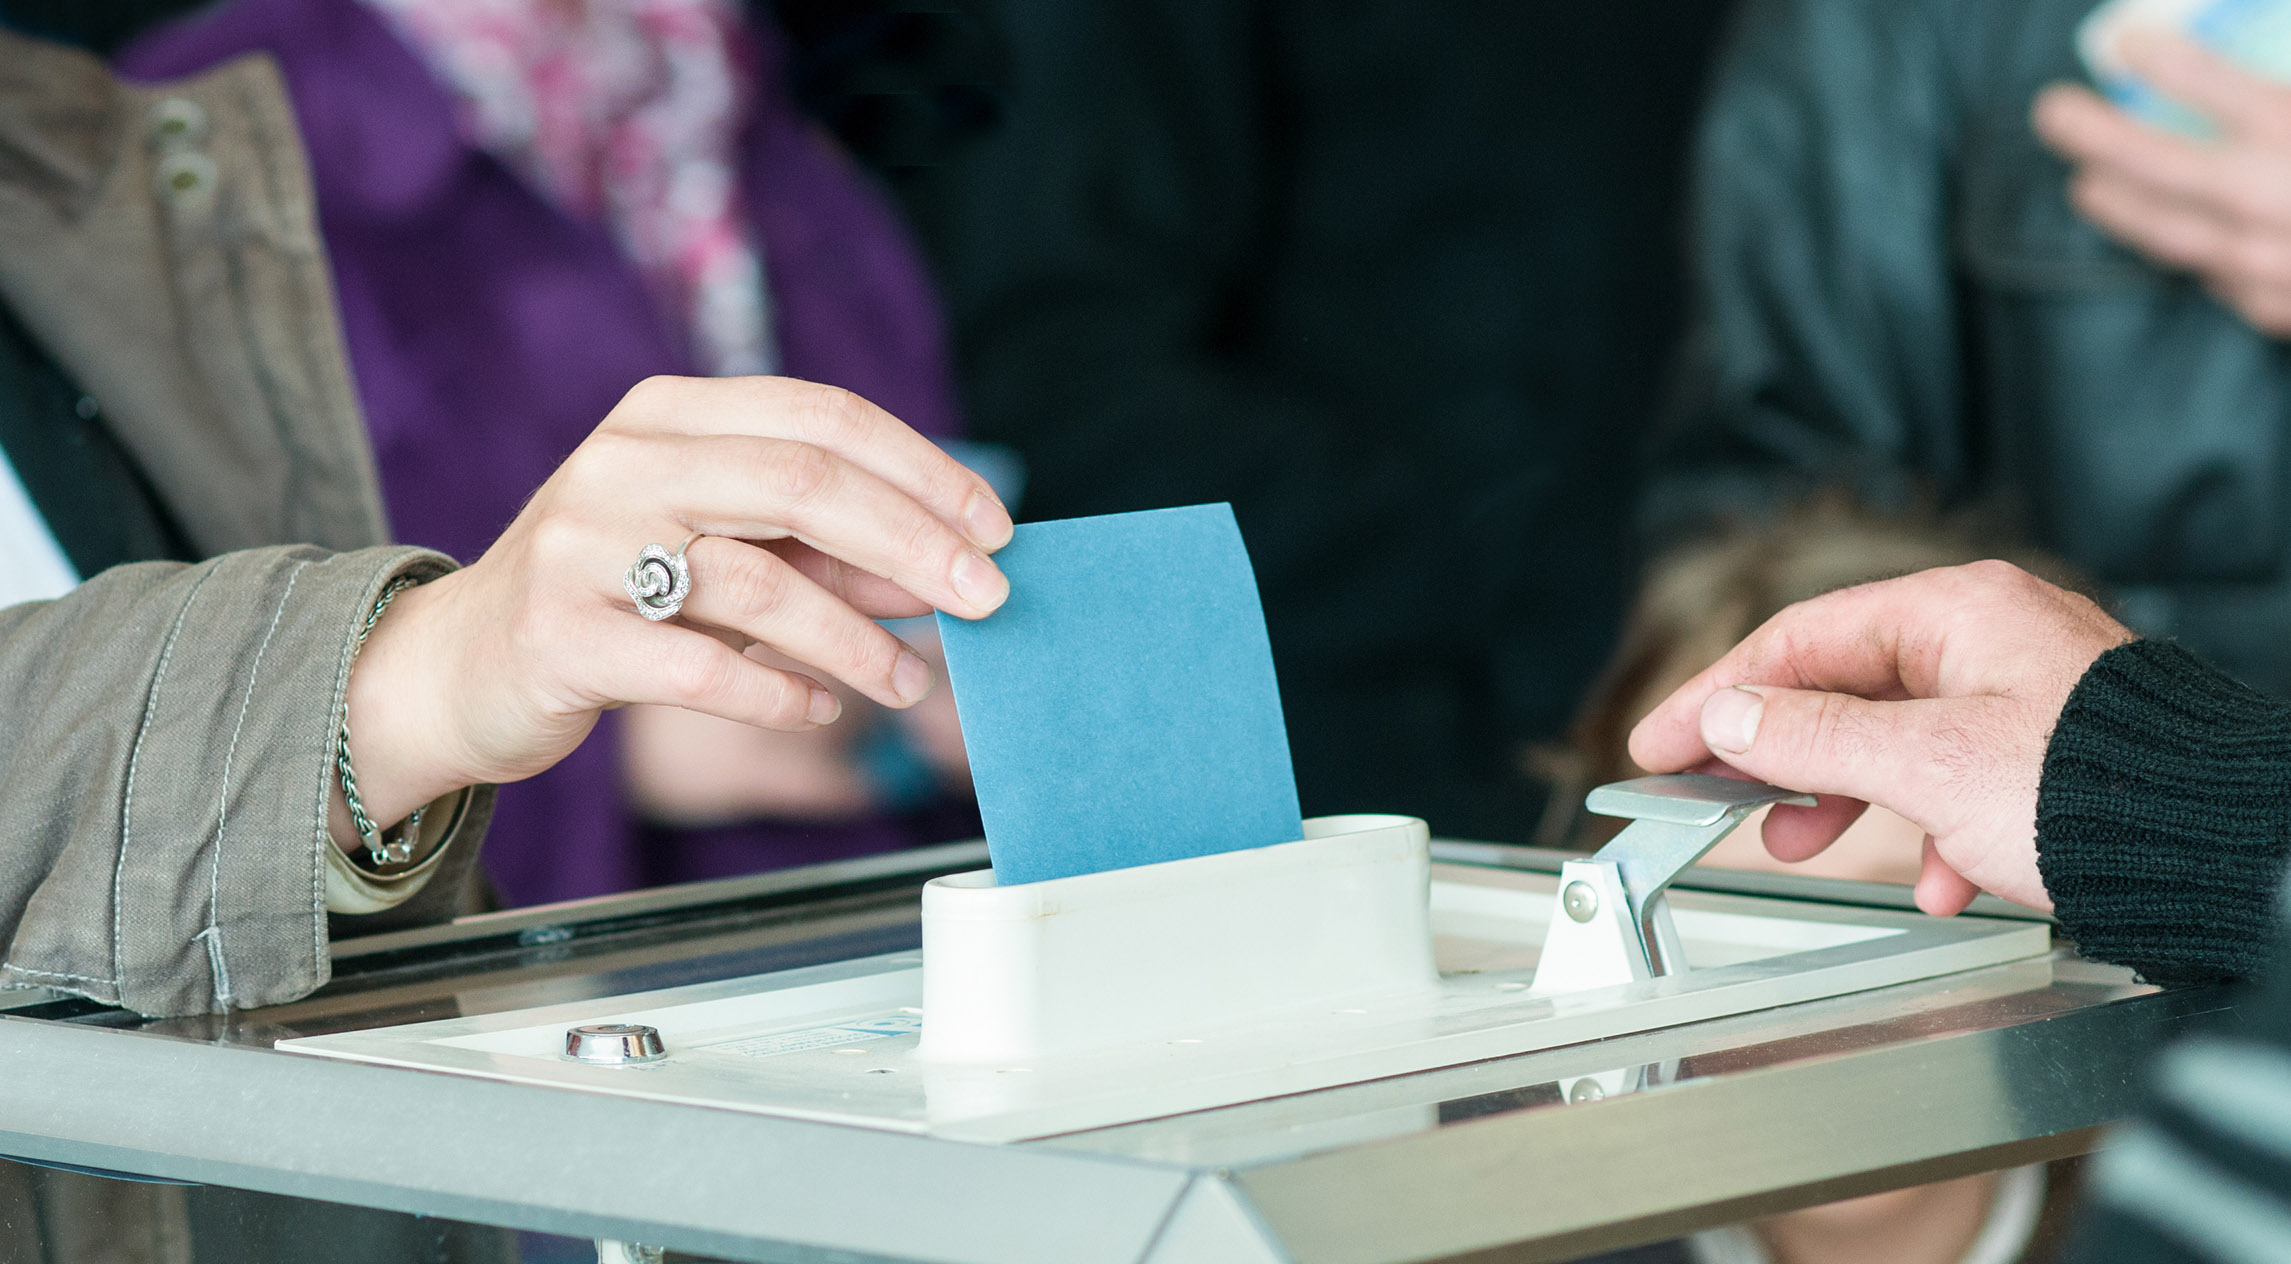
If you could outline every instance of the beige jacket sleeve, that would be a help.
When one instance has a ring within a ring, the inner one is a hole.
[[[385,584],[401,573],[429,577],[451,568],[446,558],[417,548],[379,547],[336,554],[302,545],[237,550],[197,564],[151,563],[113,568],[60,599],[0,608],[0,962],[0,984],[49,986],[158,1017],[276,1003],[302,996],[328,979],[327,813],[347,681],[361,622]],[[438,862],[442,869],[408,905],[433,904],[457,891],[491,811],[491,790],[475,790]],[[436,917],[439,910],[401,906],[389,919]]]

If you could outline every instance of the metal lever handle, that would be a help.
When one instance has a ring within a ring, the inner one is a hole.
[[[1538,963],[1533,993],[1549,995],[1681,973],[1688,968],[1663,894],[1670,883],[1760,807],[1778,803],[1813,805],[1812,796],[1763,784],[1707,775],[1677,774],[1642,778],[1598,787],[1587,796],[1586,808],[1596,814],[1633,818],[1633,823],[1591,858],[1566,862],[1562,869],[1559,900]]]

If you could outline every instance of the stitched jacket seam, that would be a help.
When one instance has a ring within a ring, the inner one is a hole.
[[[109,981],[124,1001],[123,888],[126,863],[132,840],[132,800],[144,740],[155,715],[168,666],[191,605],[206,582],[215,574],[218,567],[209,565],[192,585],[177,612],[162,646],[144,709],[129,756],[123,797],[120,836],[112,887],[112,941],[114,978]]]
[[[218,1008],[227,1008],[232,998],[219,923],[219,875],[221,854],[227,836],[230,788],[235,758],[264,660],[303,571],[310,565],[306,561],[295,561],[264,636],[251,661],[239,711],[220,771],[220,786],[217,803],[218,821],[210,859],[209,916],[206,931],[211,967],[215,975],[214,986]]]

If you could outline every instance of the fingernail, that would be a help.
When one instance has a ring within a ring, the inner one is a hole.
[[[997,549],[1008,543],[1014,533],[1014,526],[1008,511],[990,495],[982,492],[974,494],[966,505],[961,515],[962,527],[968,537],[982,548],[990,550]]]
[[[807,717],[814,725],[825,725],[833,722],[840,716],[841,702],[827,689],[814,686],[811,690]]]
[[[1700,715],[1700,729],[1704,741],[1712,750],[1728,753],[1747,752],[1755,740],[1762,717],[1764,701],[1760,695],[1740,687],[1730,687],[1716,692],[1703,704]]]
[[[931,691],[934,682],[932,670],[921,658],[910,652],[901,652],[892,672],[892,684],[894,692],[905,703],[915,703]]]
[[[956,560],[950,576],[951,584],[963,601],[981,612],[990,612],[1000,606],[1008,596],[1008,581],[993,564],[980,554],[965,553]]]

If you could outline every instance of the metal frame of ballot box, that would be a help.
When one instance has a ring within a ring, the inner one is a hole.
[[[2083,1153],[2138,1103],[2149,1051],[2176,1032],[2232,1017],[2232,993],[2216,988],[2157,989],[2068,952],[1729,1018],[1014,1144],[984,1144],[289,1054],[271,1047],[281,1039],[565,1003],[908,950],[918,943],[918,889],[930,878],[984,866],[984,844],[977,843],[471,918],[443,926],[336,943],[334,982],[304,1001],[259,1011],[155,1022],[72,998],[0,992],[0,1155],[560,1235],[724,1259],[1362,1264],[1433,1259],[1556,1261],[1853,1195]],[[1850,905],[1907,907],[1902,889],[1778,875],[1688,871],[1674,887]],[[1438,861],[1557,874],[1568,856],[1535,849],[1435,841]],[[2032,917],[1986,898],[1967,916]]]

